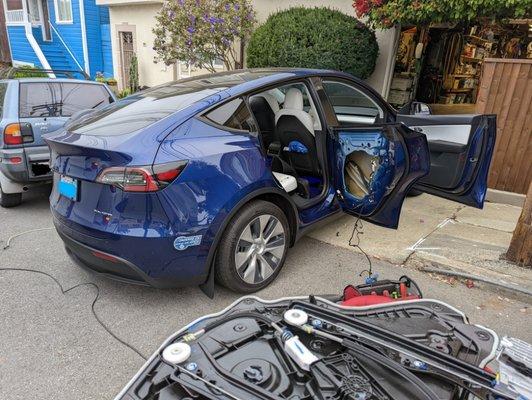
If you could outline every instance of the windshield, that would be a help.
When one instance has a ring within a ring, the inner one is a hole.
[[[172,85],[160,86],[140,92],[92,113],[78,122],[71,125],[70,130],[75,133],[99,136],[112,136],[132,133],[148,126],[204,98],[216,93],[225,88],[221,87],[216,88],[192,87],[190,85],[174,84]]]

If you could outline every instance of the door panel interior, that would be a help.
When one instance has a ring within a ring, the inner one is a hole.
[[[405,196],[413,183],[428,172],[429,164],[429,158],[426,138],[421,134],[411,130],[400,124],[393,125],[344,128],[337,128],[336,133],[338,140],[334,145],[336,163],[334,172],[335,186],[341,195],[339,200],[345,212],[364,218],[377,224],[393,228],[397,228],[402,203]]]
[[[477,207],[482,207],[486,186],[486,178],[478,175],[478,170],[489,168],[495,135],[495,117],[482,115],[398,115],[397,119],[413,129],[426,135],[430,152],[430,173],[418,182],[416,189],[444,197]],[[471,194],[473,186],[477,185],[475,194]]]
[[[426,135],[429,147],[431,163],[429,174],[425,177],[421,179],[419,183],[423,183],[445,189],[453,189],[458,185],[462,176],[467,156],[467,146],[470,138],[474,116],[467,115],[449,116],[401,116],[397,117],[411,128]]]
[[[456,144],[467,145],[469,139],[471,128],[471,123],[466,124],[454,125],[415,125],[416,130],[420,131],[426,135],[429,142],[442,141],[449,142]]]

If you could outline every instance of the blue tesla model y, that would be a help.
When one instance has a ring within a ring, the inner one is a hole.
[[[364,82],[340,72],[302,69],[276,69],[268,70],[243,70],[191,78],[151,88],[79,117],[45,139],[51,148],[54,188],[50,199],[54,222],[69,255],[82,267],[119,280],[161,287],[199,285],[212,294],[214,280],[237,292],[252,292],[268,286],[280,272],[289,248],[310,228],[343,212],[392,228],[397,228],[403,199],[410,190],[425,192],[481,208],[485,197],[487,175],[495,138],[495,116],[478,115],[441,116],[420,114],[400,115]]]

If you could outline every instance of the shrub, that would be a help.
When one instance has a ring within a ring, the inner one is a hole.
[[[24,78],[39,78],[44,77],[44,78],[48,77],[48,74],[44,72],[39,68],[30,66],[24,66],[20,67],[17,67],[11,77],[11,78],[15,79]]]
[[[526,18],[530,14],[531,0],[473,0],[463,1],[419,0],[355,0],[353,6],[358,17],[367,18],[368,23],[372,26],[380,28],[388,28],[396,24],[409,25],[427,25],[431,23],[450,22],[467,22],[485,18],[498,20],[506,18]]]
[[[129,88],[127,88],[122,90],[117,93],[117,97],[120,99],[124,98],[130,95],[131,93]]]
[[[247,63],[249,67],[297,67],[342,70],[363,79],[368,77],[374,70],[379,49],[374,32],[355,18],[338,11],[326,8],[309,8],[297,7],[276,13],[270,16],[266,22],[253,33],[247,49]]]
[[[129,76],[129,87],[130,93],[134,93],[134,92],[138,91],[139,87],[138,63],[138,60],[136,54],[133,54],[131,60],[130,59]]]

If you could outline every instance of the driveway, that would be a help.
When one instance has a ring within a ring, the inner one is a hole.
[[[40,193],[17,209],[0,209],[0,377],[0,399],[99,399],[113,398],[163,340],[188,322],[202,315],[222,309],[239,296],[217,287],[215,300],[209,300],[197,287],[164,291],[121,284],[96,278],[76,267],[65,254],[61,241],[53,229],[46,194]],[[274,298],[289,295],[337,293],[348,283],[360,283],[359,273],[368,267],[365,257],[344,246],[329,243],[308,237],[299,242],[293,250],[276,282],[258,295],[264,298]],[[427,297],[437,298],[463,310],[473,322],[485,325],[499,332],[532,341],[532,317],[529,304],[475,288],[468,289],[462,284],[451,285],[444,279],[439,279],[409,267],[402,267],[386,261],[373,259],[373,269],[383,278],[396,278],[405,273],[417,281]],[[362,240],[370,242],[380,238],[368,236],[369,229]],[[328,226],[318,237],[328,230],[335,236],[335,226]],[[2,250],[11,236],[10,247]],[[349,224],[344,218],[339,224]],[[27,231],[22,236],[12,236]]]

